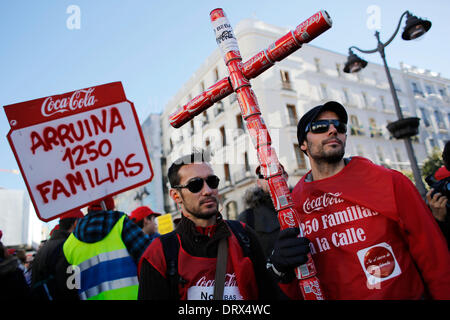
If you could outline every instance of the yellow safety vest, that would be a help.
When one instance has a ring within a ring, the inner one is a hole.
[[[82,300],[137,300],[138,290],[137,268],[135,263],[129,254],[121,236],[125,214],[117,222],[106,237],[102,240],[94,243],[86,243],[79,240],[72,233],[64,244],[63,249],[66,258],[69,264],[78,266],[80,269],[80,282],[79,295]]]

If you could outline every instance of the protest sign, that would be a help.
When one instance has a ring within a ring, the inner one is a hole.
[[[161,234],[165,234],[170,232],[174,230],[174,228],[171,214],[165,214],[160,216],[159,216],[156,218],[158,227],[158,232]]]
[[[72,209],[83,207],[108,195],[114,195],[150,182],[153,177],[153,170],[133,103],[127,100],[120,81],[11,105],[4,107],[11,129],[7,137],[20,169],[38,216],[42,221],[50,221]]]

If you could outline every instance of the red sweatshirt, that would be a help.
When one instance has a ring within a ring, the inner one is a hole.
[[[429,294],[435,299],[450,299],[450,255],[445,241],[430,211],[409,179],[400,173],[374,164],[365,158],[353,157],[343,170],[331,177],[317,181],[305,182],[305,175],[295,187],[292,194],[306,237],[311,240],[311,246],[313,257],[326,299],[418,299]],[[290,288],[295,291],[297,285]],[[291,292],[293,296],[299,292]]]

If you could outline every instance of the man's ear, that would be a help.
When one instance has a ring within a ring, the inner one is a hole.
[[[307,144],[306,139],[304,140],[303,141],[300,147],[301,150],[306,152],[307,148]]]
[[[179,206],[182,202],[182,200],[178,191],[178,190],[172,188],[169,192],[169,195]]]

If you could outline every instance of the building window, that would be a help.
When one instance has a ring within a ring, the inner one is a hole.
[[[205,111],[202,113],[203,119],[203,125],[205,125],[209,123],[209,121],[207,111]]]
[[[380,100],[382,108],[382,110],[387,110],[386,104],[385,101],[384,96],[380,96]]]
[[[382,129],[378,127],[374,118],[369,118],[369,125],[370,135],[372,138],[377,137],[382,137]]]
[[[320,65],[320,59],[318,58],[314,58],[315,68],[316,68],[316,72],[320,73],[321,72]]]
[[[427,94],[431,94],[435,93],[433,87],[430,85],[425,85],[425,88],[427,92]]]
[[[368,108],[369,107],[369,103],[367,95],[365,92],[362,92],[363,102],[365,108]]]
[[[321,98],[325,100],[325,99],[329,99],[328,98],[327,86],[324,84],[320,84],[321,92]]]
[[[205,90],[205,86],[204,81],[201,81],[200,86],[201,92],[202,94]]]
[[[296,108],[295,105],[289,104],[287,104],[287,108],[289,120],[288,122],[290,126],[297,126],[298,121],[297,118]]]
[[[424,123],[425,126],[428,127],[430,126],[429,116],[427,110],[425,108],[421,107],[420,109]]]
[[[346,104],[350,104],[350,102],[349,93],[347,88],[343,88],[344,97],[344,101]]]
[[[445,88],[441,88],[440,87],[439,92],[442,97],[447,97],[446,91]]]
[[[230,164],[226,163],[224,165],[224,173],[225,181],[230,182],[231,182],[231,178],[229,165]]]
[[[220,113],[224,112],[224,108],[223,103],[222,101],[218,101],[217,103],[216,101],[216,108],[214,108],[214,116],[218,116]]]
[[[362,127],[363,126],[359,124],[359,121],[356,115],[351,115],[350,118],[350,131],[351,135],[364,135],[364,131]]]
[[[341,65],[342,64],[336,63],[336,69],[338,77],[341,77],[342,76]]]
[[[445,125],[441,114],[438,110],[435,110],[434,113],[436,119],[436,123],[438,124],[439,129],[445,129]]]
[[[222,145],[225,146],[226,144],[226,137],[225,130],[224,126],[221,126],[219,130],[220,130],[220,132],[222,139]]]
[[[411,82],[411,84],[413,91],[414,95],[417,95],[424,96],[424,94],[420,87],[419,86],[416,82]]]
[[[297,163],[297,167],[300,169],[306,169],[306,164],[305,155],[303,151],[300,148],[298,144],[294,144],[294,150],[296,158]]]
[[[214,70],[214,80],[216,83],[219,79],[219,72],[217,66]]]
[[[236,116],[236,120],[238,132],[238,135],[240,135],[245,132],[245,127],[244,125],[242,116],[239,114],[237,115]]]
[[[245,152],[244,155],[244,162],[245,170],[246,172],[250,171],[250,166],[247,152]]]
[[[292,86],[290,78],[289,73],[288,71],[280,70],[281,79],[282,83],[282,87],[283,89],[292,90]]]
[[[236,220],[238,216],[237,209],[237,205],[235,201],[230,201],[226,206],[226,211],[227,219],[230,220]]]

